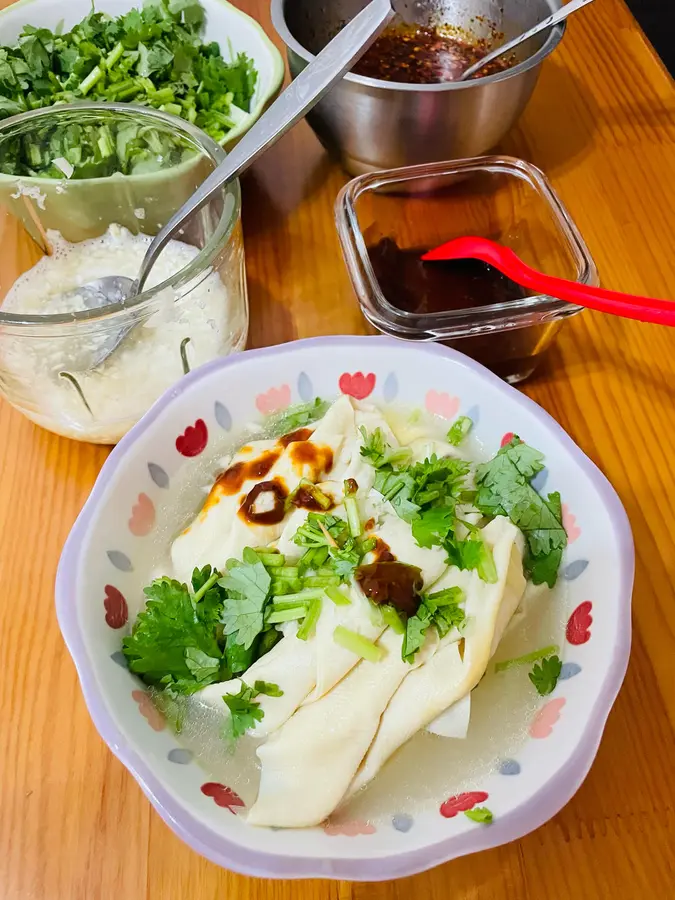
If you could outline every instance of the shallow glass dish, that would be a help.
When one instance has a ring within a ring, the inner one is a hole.
[[[100,276],[119,274],[134,278],[148,242],[226,156],[221,147],[193,125],[160,112],[121,104],[80,104],[31,112],[0,123],[0,276],[0,392],[20,411],[41,426],[65,436],[101,443],[115,443],[146,411],[162,393],[192,368],[243,348],[249,328],[239,182],[232,182],[193,218],[159,257],[144,291],[135,298],[101,308],[88,308],[82,295],[62,296]],[[101,141],[91,171],[99,177],[69,178],[74,129],[91,128]],[[21,161],[18,175],[5,174],[17,160],[53,158],[55,146],[66,148],[50,177],[33,177]],[[143,162],[130,175],[117,172],[128,141],[143,149]],[[114,351],[101,362],[101,348],[117,345]]]
[[[564,206],[541,171],[526,162],[511,157],[489,156],[471,159],[394,169],[356,177],[343,188],[336,201],[336,222],[345,260],[364,316],[375,329],[392,336],[415,341],[439,341],[474,358],[512,384],[527,378],[539,364],[565,319],[582,311],[580,307],[526,291],[520,299],[454,308],[432,313],[406,310],[393,305],[376,276],[368,250],[387,237],[402,249],[430,249],[456,237],[471,235],[485,237],[511,248],[528,264],[548,274],[597,286],[597,271],[587,247]]]

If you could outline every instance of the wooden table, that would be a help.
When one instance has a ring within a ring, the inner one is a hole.
[[[675,836],[675,592],[674,488],[675,432],[675,331],[586,313],[566,326],[548,365],[524,390],[555,416],[613,482],[628,511],[638,547],[633,650],[626,681],[609,721],[595,764],[578,794],[550,823],[520,841],[401,882],[373,885],[322,882],[278,883],[251,880],[220,870],[185,847],[155,814],[136,783],[98,737],[86,711],[73,666],[58,632],[53,603],[54,576],[61,548],[107,454],[106,449],[57,438],[35,427],[0,401],[0,892],[4,900],[187,900],[267,898],[313,900],[397,900],[409,897],[556,900],[628,900],[672,895]],[[675,297],[675,103],[672,83],[621,0],[600,0],[572,22],[561,49],[545,64],[540,83],[522,121],[501,149],[535,162],[551,177],[594,254],[604,285],[638,293]],[[252,315],[250,345],[255,347],[318,334],[361,332],[364,327],[342,264],[332,220],[332,201],[346,177],[326,156],[304,123],[265,156],[245,183],[246,248]],[[267,0],[239,0],[270,31]]]

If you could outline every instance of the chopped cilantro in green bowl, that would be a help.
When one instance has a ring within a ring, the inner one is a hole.
[[[195,125],[223,147],[230,147],[251,125],[280,87],[283,71],[281,57],[257,23],[223,0],[148,0],[139,8],[131,8],[131,0],[100,0],[93,9],[88,0],[73,0],[65,7],[55,0],[23,0],[0,14],[0,121],[42,108],[81,103],[126,103],[158,110]],[[127,127],[119,131],[74,123],[66,129],[52,128],[33,142],[5,142],[0,159],[0,174],[32,178],[75,179],[106,177],[113,174],[142,175],[184,163],[187,151],[179,135],[158,141],[155,135]]]

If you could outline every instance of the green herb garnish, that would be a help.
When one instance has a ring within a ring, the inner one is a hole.
[[[131,634],[123,639],[122,646],[130,671],[141,676],[146,683],[161,688],[169,686],[176,694],[191,694],[210,684],[221,680],[226,671],[223,653],[216,636],[216,629],[225,599],[224,593],[215,586],[213,575],[220,575],[208,567],[194,573],[191,593],[185,584],[166,578],[158,579],[144,589],[147,600],[145,609],[139,614]]]
[[[235,742],[264,718],[264,714],[255,698],[262,694],[271,697],[283,697],[283,692],[278,685],[257,680],[252,688],[242,681],[240,691],[236,694],[229,694],[223,695],[223,699],[231,714],[225,722],[221,736],[233,746]]]
[[[264,620],[263,614],[271,586],[271,577],[255,551],[246,547],[243,552],[243,561],[229,560],[227,574],[218,581],[219,585],[227,591],[228,601],[224,606],[221,618],[226,635],[237,633],[237,642],[247,648],[251,646],[254,640],[263,629]]]
[[[556,654],[552,656],[542,659],[541,663],[534,665],[532,670],[529,674],[530,679],[539,694],[543,696],[550,694],[555,688],[561,673],[562,663],[560,659]]]
[[[274,435],[286,435],[311,424],[324,416],[330,404],[318,397],[308,403],[292,406],[281,412],[270,415],[265,421],[265,430]]]
[[[567,543],[567,536],[562,523],[562,511],[559,493],[552,493],[545,499],[535,491],[530,482],[543,467],[543,455],[514,437],[511,442],[503,447],[491,461],[477,467],[476,480],[478,487],[475,504],[482,513],[489,516],[506,515],[522,531],[526,539],[525,570],[535,585],[545,583],[551,588],[555,585],[563,553]]]
[[[488,825],[492,823],[494,818],[492,812],[486,807],[476,807],[470,810],[465,810],[464,814],[467,818],[476,823]]]
[[[454,446],[459,446],[464,440],[467,437],[473,426],[473,421],[468,416],[459,416],[447,433],[447,441]]]
[[[365,442],[360,453],[377,468],[374,486],[392,505],[399,517],[411,524],[412,534],[419,546],[427,548],[440,545],[448,552],[448,562],[463,569],[476,570],[483,580],[493,584],[498,579],[490,548],[482,539],[479,529],[462,522],[468,537],[458,537],[457,504],[466,500],[465,482],[470,470],[470,463],[453,457],[438,458],[436,454],[417,464],[400,467],[397,463],[400,457],[387,443],[381,431],[377,429],[371,436],[363,432]]]
[[[0,118],[37,108],[86,100],[124,102],[147,106],[181,117],[197,125],[220,143],[249,110],[258,76],[251,59],[242,52],[226,63],[216,42],[203,43],[204,11],[198,0],[151,0],[119,17],[93,11],[66,34],[26,24],[15,46],[0,48]],[[152,171],[175,164],[194,151],[168,129],[148,129],[131,123],[93,126],[84,122],[45,128],[40,140],[5,142],[0,159],[0,170],[8,174],[63,178],[66,171],[73,178],[101,177],[118,172],[128,174]]]
[[[465,614],[460,604],[464,602],[464,593],[460,587],[453,587],[424,596],[415,616],[411,616],[407,620],[402,648],[402,658],[410,663],[424,644],[429,627],[434,626],[442,639],[453,627],[458,627],[465,620]]]
[[[495,672],[499,672],[506,671],[512,668],[524,665],[529,665],[542,659],[558,652],[560,648],[556,645],[551,645],[521,656],[498,662],[495,665]]]
[[[343,626],[337,626],[334,631],[333,639],[336,644],[350,651],[361,658],[374,663],[378,662],[384,657],[384,650],[372,641],[366,638],[362,635]]]

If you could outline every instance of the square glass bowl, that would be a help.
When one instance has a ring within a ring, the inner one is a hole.
[[[473,303],[450,301],[443,311],[410,310],[394,304],[391,283],[387,290],[376,275],[368,250],[387,238],[402,250],[419,250],[420,254],[453,238],[470,235],[489,238],[512,249],[523,261],[545,273],[591,285],[598,285],[597,269],[584,241],[562,203],[541,171],[524,161],[510,157],[492,156],[389,170],[356,177],[343,188],[336,202],[336,223],[347,267],[365,319],[378,331],[406,340],[442,342],[472,357],[512,384],[525,379],[534,371],[551,344],[564,319],[581,312],[581,307],[523,290],[517,299],[477,297]],[[397,276],[404,279],[410,267],[396,268]],[[396,255],[393,243],[388,248]]]

